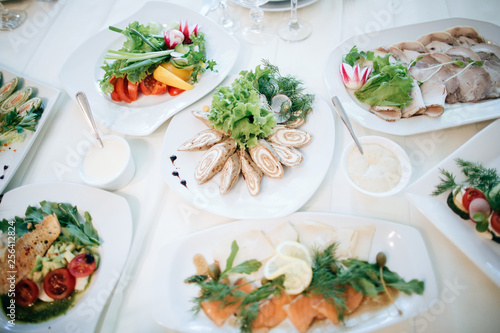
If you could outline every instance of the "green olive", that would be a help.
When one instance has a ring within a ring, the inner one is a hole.
[[[384,267],[387,261],[386,255],[382,252],[379,252],[376,257],[376,261],[379,267]]]
[[[218,263],[214,263],[208,266],[208,274],[210,278],[216,281],[219,279],[221,271]]]

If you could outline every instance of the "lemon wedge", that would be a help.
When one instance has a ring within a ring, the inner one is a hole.
[[[291,295],[299,294],[308,287],[312,279],[312,260],[308,249],[303,245],[297,242],[287,241],[282,243],[276,248],[277,254],[267,261],[264,267],[264,275],[266,279],[271,280],[283,275],[285,276],[284,286],[287,293]]]

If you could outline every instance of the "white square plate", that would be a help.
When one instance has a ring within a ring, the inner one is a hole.
[[[102,93],[98,81],[102,79],[104,72],[101,68],[104,62],[104,55],[111,49],[116,50],[121,49],[125,36],[107,29],[101,31],[81,45],[69,58],[61,70],[59,77],[65,89],[72,99],[76,100],[75,95],[78,91],[84,91],[88,98],[95,119],[106,127],[120,133],[139,136],[149,135],[165,121],[179,111],[201,98],[213,89],[226,77],[233,66],[239,54],[239,41],[213,21],[185,7],[171,3],[159,2],[147,2],[138,12],[120,22],[113,24],[117,28],[125,28],[130,22],[137,21],[142,24],[147,24],[152,21],[165,24],[187,20],[189,26],[198,24],[205,35],[207,58],[217,61],[215,68],[217,72],[208,71],[202,74],[192,90],[186,91],[174,98],[167,93],[156,96],[139,96],[138,100],[128,104],[124,102],[114,102],[109,96]]]

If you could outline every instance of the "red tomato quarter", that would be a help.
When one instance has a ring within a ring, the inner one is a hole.
[[[88,276],[94,272],[96,268],[96,260],[92,254],[85,253],[81,253],[74,257],[70,263],[69,262],[68,268],[69,272],[75,277],[84,277]]]
[[[500,234],[500,211],[494,211],[490,218],[490,223],[492,228],[496,233]]]
[[[43,284],[44,290],[48,296],[54,299],[63,299],[68,297],[74,290],[76,281],[74,276],[70,274],[69,270],[65,268],[59,268],[48,273],[44,279]]]
[[[118,78],[115,86],[115,90],[117,93],[119,98],[123,101],[131,104],[131,100],[128,94],[128,80],[125,78]]]
[[[168,91],[171,96],[176,96],[180,94],[186,90],[184,90],[176,87],[170,86],[168,86]]]
[[[25,279],[17,283],[15,290],[15,300],[18,305],[25,306],[29,306],[35,302],[39,295],[39,289],[37,285],[34,281]]]
[[[476,198],[481,198],[486,199],[486,197],[483,193],[483,192],[477,189],[471,187],[467,187],[462,199],[462,203],[464,207],[468,212],[469,210],[469,206],[472,200]]]
[[[139,90],[139,86],[129,81],[128,82],[128,94],[131,101],[136,101],[138,98]]]
[[[113,86],[114,88],[113,93],[112,91],[110,95],[113,101],[120,102],[121,100],[116,90],[116,84],[117,80],[115,76],[113,76],[109,81]]]

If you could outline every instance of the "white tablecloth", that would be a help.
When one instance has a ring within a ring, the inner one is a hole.
[[[402,194],[391,198],[375,199],[362,195],[350,187],[338,164],[342,149],[352,140],[341,122],[337,120],[335,152],[329,171],[320,188],[299,211],[315,211],[348,214],[376,218],[414,226],[421,232],[428,247],[440,290],[440,297],[430,304],[430,309],[414,319],[386,328],[383,332],[498,332],[500,325],[500,289],[426,219]],[[159,250],[164,243],[192,232],[231,221],[226,218],[203,212],[182,199],[164,183],[160,175],[160,153],[163,137],[169,125],[168,121],[147,137],[127,137],[137,166],[136,175],[130,184],[116,193],[128,199],[133,215],[134,237],[128,260],[116,290],[99,316],[96,332],[161,332],[165,330],[152,319],[150,301],[158,286],[152,285]],[[276,37],[269,44],[258,46],[246,43],[239,32],[235,35],[241,42],[241,51],[231,74],[237,74],[240,70],[253,68],[264,58],[279,66],[282,73],[290,73],[302,79],[317,96],[330,100],[323,78],[323,71],[329,52],[342,40],[359,33],[375,33],[381,29],[453,17],[473,18],[500,25],[500,3],[496,0],[481,1],[409,0],[320,0],[298,11],[299,18],[313,24],[313,34],[307,40],[297,43],[287,43]],[[78,0],[49,2],[25,1],[4,2],[8,8],[25,8],[29,15],[25,24],[16,30],[0,33],[0,66],[10,69],[62,89],[58,79],[59,71],[73,50],[98,31],[132,14],[142,6],[143,2],[131,0]],[[90,132],[76,103],[64,92],[56,105],[56,114],[42,141],[31,152],[6,190],[25,184],[52,181],[81,182],[72,156]],[[413,170],[412,183],[492,121],[487,121],[435,132],[402,137],[385,135],[403,146],[412,160]],[[265,12],[265,24],[275,33],[278,24],[289,17],[289,12]],[[245,26],[249,24],[248,10],[229,2],[230,12]],[[173,1],[194,10],[201,9],[201,0]],[[357,135],[381,134],[354,124]],[[221,14],[220,10],[207,14],[216,21]],[[110,131],[100,126],[102,133]]]

